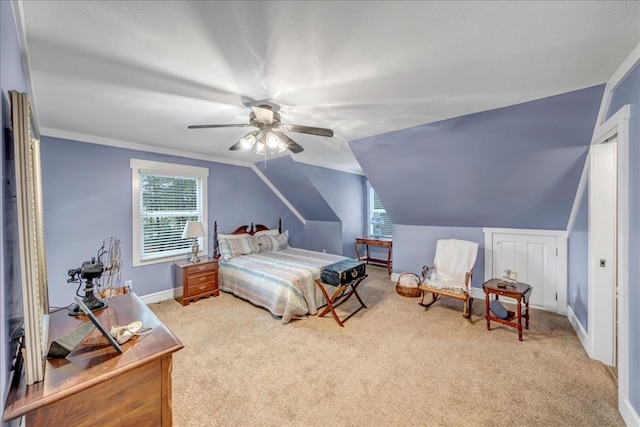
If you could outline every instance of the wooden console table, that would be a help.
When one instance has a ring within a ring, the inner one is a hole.
[[[26,387],[23,374],[18,384],[10,389],[2,421],[6,421],[26,415],[26,426],[60,425],[71,426],[120,426],[125,425],[148,426],[172,426],[171,378],[173,353],[183,348],[183,344],[151,311],[135,294],[124,294],[111,299],[107,308],[94,313],[102,325],[108,330],[114,325],[126,325],[135,320],[140,320],[144,327],[153,327],[152,333],[134,338],[121,345],[123,353],[119,355],[96,328],[64,359],[47,359],[44,381]],[[88,321],[87,316],[70,316],[65,309],[51,314],[50,319],[49,342],[62,336]]]
[[[532,291],[532,287],[527,284],[519,282],[512,284],[506,284],[500,279],[495,278],[488,281],[482,285],[485,293],[485,304],[487,328],[490,331],[490,321],[494,321],[518,329],[518,339],[522,342],[522,318],[525,318],[525,328],[529,330],[529,301]],[[496,301],[501,296],[512,298],[516,300],[516,312],[507,310],[507,318],[500,318],[490,309],[490,295],[494,295]]]
[[[367,262],[367,264],[372,263],[387,265],[388,274],[391,274],[392,264],[392,247],[393,241],[389,238],[362,237],[362,238],[355,238],[355,246],[356,256],[358,260]],[[387,248],[388,253],[387,260],[371,258],[369,248],[371,246]],[[361,258],[358,246],[363,245],[366,247],[366,256]]]

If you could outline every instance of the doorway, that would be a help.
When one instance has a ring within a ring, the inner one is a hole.
[[[598,318],[589,324],[593,337],[594,346],[593,357],[608,366],[610,371],[617,379],[617,320],[617,184],[617,134],[599,143],[591,146],[589,234],[591,241],[589,248],[589,262],[594,284],[591,288],[594,304],[596,305],[594,314]]]

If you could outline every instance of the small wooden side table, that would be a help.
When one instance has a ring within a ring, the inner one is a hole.
[[[392,262],[392,247],[393,243],[392,239],[388,238],[361,237],[355,239],[355,246],[356,258],[360,261],[365,261],[367,264],[372,263],[382,264],[387,266],[388,274],[391,274]],[[371,246],[382,247],[387,248],[388,253],[387,260],[375,259],[370,256],[369,247]],[[366,256],[361,258],[359,251],[359,246],[363,244],[366,248]]]
[[[183,295],[175,299],[184,306],[188,305],[190,301],[196,301],[204,297],[215,296],[219,296],[218,281],[218,260],[210,257],[203,257],[199,263],[191,263],[187,260],[173,263],[174,286],[183,288]]]
[[[490,331],[490,322],[494,321],[517,329],[519,341],[523,341],[522,334],[522,318],[525,317],[525,328],[529,330],[529,301],[532,291],[532,287],[527,284],[519,282],[512,284],[506,283],[499,279],[495,278],[488,281],[482,285],[485,293],[485,304],[487,328]],[[490,308],[490,295],[494,295],[496,301],[501,296],[512,298],[516,300],[516,312],[507,310],[507,317],[503,319],[498,317]]]

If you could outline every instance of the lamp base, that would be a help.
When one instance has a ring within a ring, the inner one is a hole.
[[[197,242],[192,246],[192,250],[193,256],[189,259],[190,263],[194,263],[192,264],[198,263],[200,262],[200,258],[198,257],[199,247],[197,243]]]

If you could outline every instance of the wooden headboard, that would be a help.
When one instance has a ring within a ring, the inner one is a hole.
[[[251,225],[243,225],[238,227],[231,232],[225,234],[246,234],[253,235],[257,232],[267,230],[269,230],[269,228],[261,224],[255,224],[251,223]],[[217,221],[214,221],[214,236],[213,240],[214,246],[214,252],[213,257],[217,260],[220,256],[218,248],[218,238]],[[282,233],[281,218],[279,218],[278,223],[278,229],[279,233]]]

